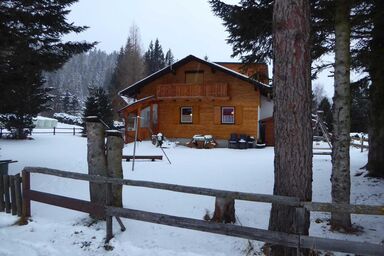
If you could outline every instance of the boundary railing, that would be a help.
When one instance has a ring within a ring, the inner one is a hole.
[[[112,222],[113,217],[117,217],[123,231],[125,229],[119,217],[148,222],[196,230],[254,240],[291,247],[315,249],[369,255],[384,255],[384,245],[361,242],[325,238],[296,234],[292,234],[230,224],[225,224],[163,214],[124,208],[111,207],[112,189],[112,184],[134,186],[207,196],[221,197],[247,201],[279,204],[296,208],[296,230],[302,230],[305,210],[320,212],[344,212],[353,214],[384,215],[384,206],[346,205],[330,203],[300,202],[298,198],[281,196],[238,192],[161,183],[112,178],[37,167],[27,167],[22,171],[23,181],[23,217],[31,217],[31,201],[36,201],[53,205],[106,217],[106,243],[113,237]],[[100,205],[87,201],[31,190],[30,173],[36,173],[97,183],[106,184],[107,192],[105,205]]]

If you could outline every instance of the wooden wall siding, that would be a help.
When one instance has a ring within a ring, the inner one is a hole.
[[[173,138],[189,138],[196,134],[211,134],[218,139],[228,139],[231,133],[240,133],[257,136],[258,128],[258,107],[260,104],[260,92],[253,85],[220,71],[211,69],[210,67],[195,61],[191,61],[173,72],[165,75],[155,80],[141,88],[137,96],[138,99],[153,95],[157,95],[159,85],[172,84],[185,84],[185,71],[201,70],[204,71],[204,85],[217,85],[222,89],[214,88],[215,93],[224,93],[223,84],[226,84],[226,90],[229,97],[224,100],[220,100],[207,97],[204,99],[195,98],[163,99],[158,99],[158,116],[159,124],[158,131],[163,133],[166,137]],[[221,106],[231,106],[235,107],[235,124],[221,124]],[[180,108],[184,106],[193,106],[193,124],[180,124]],[[171,85],[165,89],[168,93],[176,93],[176,89]]]

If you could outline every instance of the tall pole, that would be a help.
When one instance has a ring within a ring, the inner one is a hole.
[[[136,150],[136,145],[138,134],[138,120],[139,116],[136,116],[135,119],[134,123],[135,131],[134,147],[133,152],[132,167],[132,171],[134,171],[135,158]]]

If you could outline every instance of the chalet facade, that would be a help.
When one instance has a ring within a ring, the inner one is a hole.
[[[169,138],[184,138],[189,139],[198,134],[209,134],[218,140],[227,140],[231,133],[245,134],[259,138],[268,139],[267,144],[273,144],[273,122],[271,128],[267,121],[263,124],[262,119],[268,120],[272,115],[271,88],[268,84],[268,68],[266,64],[253,64],[245,68],[241,63],[214,63],[203,60],[191,55],[141,80],[119,92],[119,95],[133,99],[131,103],[118,111],[125,120],[126,129],[125,138],[126,144],[134,139],[134,121],[136,116],[140,116],[138,123],[138,139],[150,139],[152,134],[160,132]]]

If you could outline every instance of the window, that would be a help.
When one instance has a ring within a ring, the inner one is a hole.
[[[235,122],[235,108],[233,107],[222,107],[221,112],[221,116],[222,124],[234,124]]]
[[[180,122],[183,123],[192,123],[192,107],[181,107],[181,111]]]
[[[201,70],[197,70],[199,71],[186,71],[185,74],[185,83],[190,84],[203,84],[204,76],[204,72]]]

